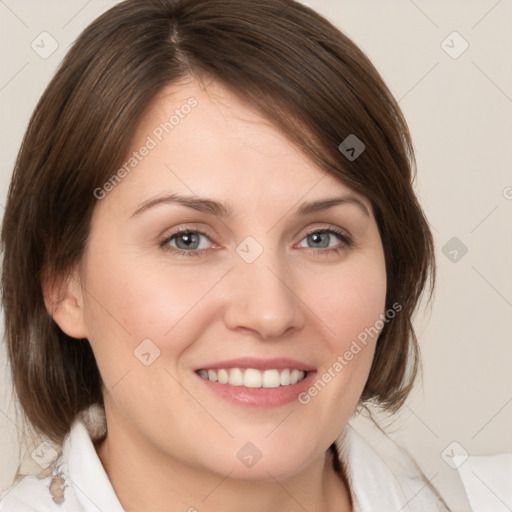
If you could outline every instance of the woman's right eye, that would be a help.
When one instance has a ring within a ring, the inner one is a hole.
[[[201,237],[209,238],[206,234],[200,231],[185,229],[180,229],[164,239],[160,244],[163,249],[180,255],[195,256],[205,254],[208,244],[204,247],[197,246],[200,242]],[[174,242],[176,246],[172,245]]]

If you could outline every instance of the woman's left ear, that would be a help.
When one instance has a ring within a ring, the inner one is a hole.
[[[64,333],[71,337],[79,339],[88,337],[85,320],[83,293],[78,274],[78,271],[75,271],[66,277],[47,278],[43,280],[42,285],[45,305],[48,312]]]

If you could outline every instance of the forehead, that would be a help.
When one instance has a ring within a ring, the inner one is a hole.
[[[219,198],[238,209],[257,204],[262,208],[267,204],[297,204],[303,200],[342,194],[356,194],[346,185],[313,163],[273,125],[250,106],[244,103],[218,83],[212,82],[206,88],[196,81],[190,79],[164,89],[151,104],[138,126],[125,159],[127,175],[108,196],[109,201],[123,202],[123,210],[133,209],[141,200],[165,193],[182,193]],[[367,200],[359,196],[368,205]]]

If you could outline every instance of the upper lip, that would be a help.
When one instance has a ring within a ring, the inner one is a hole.
[[[261,371],[271,369],[295,369],[302,370],[306,372],[315,370],[315,367],[309,364],[290,358],[276,358],[268,359],[249,357],[243,357],[241,358],[231,359],[212,363],[208,363],[197,368],[196,371],[202,369],[209,369],[213,370],[235,368],[245,369],[250,368],[256,369]]]

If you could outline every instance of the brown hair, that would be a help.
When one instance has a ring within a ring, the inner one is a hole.
[[[66,275],[80,262],[88,238],[91,216],[96,203],[94,190],[103,185],[121,164],[142,115],[162,88],[189,75],[217,80],[249,104],[255,107],[317,164],[371,201],[384,248],[388,286],[385,307],[399,304],[402,309],[381,331],[369,377],[360,402],[372,401],[393,412],[399,409],[413,385],[420,358],[411,318],[430,275],[432,293],[435,272],[432,235],[412,188],[415,164],[410,134],[398,105],[369,59],[354,43],[319,14],[292,0],[127,0],[110,9],[85,29],[68,53],[34,110],[17,159],[8,195],[1,235],[3,254],[2,282],[7,344],[15,390],[27,418],[36,429],[59,442],[81,410],[94,403],[103,403],[100,375],[88,341],[72,339],[61,331],[45,307],[41,280]],[[351,161],[337,147],[351,133],[366,145],[359,157]]]

